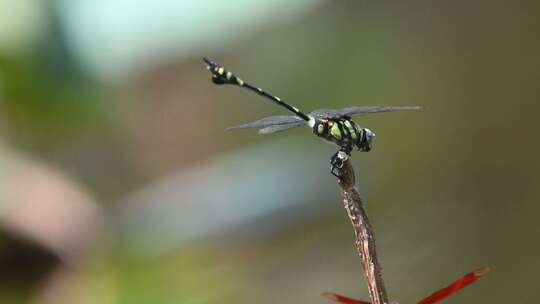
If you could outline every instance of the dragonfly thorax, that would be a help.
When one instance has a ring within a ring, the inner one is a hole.
[[[315,134],[320,137],[331,142],[335,143],[339,146],[345,148],[351,148],[355,147],[361,151],[370,151],[375,135],[372,131],[366,128],[362,128],[348,117],[342,117],[340,118],[332,118],[316,119],[312,129]]]

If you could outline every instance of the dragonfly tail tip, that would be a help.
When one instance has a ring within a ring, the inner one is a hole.
[[[214,62],[206,57],[202,56],[203,61],[204,61],[207,66],[207,68],[209,68],[214,65]]]

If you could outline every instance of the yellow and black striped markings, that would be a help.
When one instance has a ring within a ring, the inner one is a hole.
[[[359,127],[352,121],[348,119],[331,120],[323,119],[316,123],[313,129],[314,133],[318,136],[330,141],[337,143],[338,145],[347,144],[354,144],[358,141],[359,133]]]
[[[330,134],[337,140],[341,140],[343,136],[341,131],[340,124],[339,122],[335,122],[335,123],[330,121],[329,124]]]
[[[227,82],[239,85],[239,86],[243,86],[244,85],[244,81],[229,71],[225,70],[224,68],[220,66],[217,66],[213,68],[213,72],[221,77],[225,78],[227,81]]]
[[[353,125],[350,120],[345,120],[343,124],[347,128],[349,135],[350,133],[351,138],[355,140],[357,137],[357,131],[355,127]]]

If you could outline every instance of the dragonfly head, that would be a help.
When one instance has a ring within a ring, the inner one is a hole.
[[[361,135],[357,144],[357,146],[360,151],[367,152],[371,150],[373,142],[375,138],[375,133],[370,130],[371,129],[363,128],[361,131]]]

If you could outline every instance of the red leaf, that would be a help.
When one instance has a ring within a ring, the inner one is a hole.
[[[437,291],[426,298],[420,301],[419,304],[432,304],[437,302],[449,296],[466,287],[474,282],[486,274],[490,271],[490,267],[484,267],[477,270],[467,274],[443,289]],[[368,302],[362,301],[346,297],[338,294],[325,292],[322,295],[327,298],[336,302],[347,304],[371,304]]]
[[[365,302],[363,301],[357,300],[343,296],[338,294],[325,292],[321,295],[329,299],[340,303],[347,304],[370,304],[369,302]]]
[[[437,302],[447,297],[464,288],[477,280],[486,274],[490,271],[490,267],[484,267],[473,272],[467,274],[450,285],[432,294],[426,298],[420,301],[419,304],[432,304]]]

